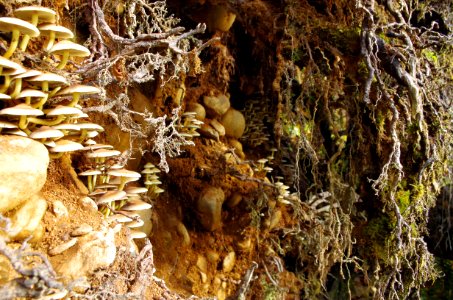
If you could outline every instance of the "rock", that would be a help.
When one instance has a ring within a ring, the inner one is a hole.
[[[230,107],[230,102],[229,98],[225,95],[221,94],[222,95],[214,96],[204,96],[203,101],[207,110],[208,110],[208,114],[212,115],[213,116],[221,116],[227,112]]]
[[[246,126],[245,119],[242,113],[232,108],[230,108],[223,116],[221,120],[221,122],[225,128],[225,132],[227,136],[239,139],[243,134]]]
[[[226,6],[216,5],[211,7],[208,13],[207,25],[209,29],[214,31],[217,30],[225,32],[229,30],[235,21],[236,16],[232,11],[228,10]]]
[[[223,261],[222,268],[224,272],[231,272],[235,264],[236,256],[235,252],[234,251],[230,251],[226,256]]]
[[[242,195],[236,192],[230,196],[226,202],[226,205],[231,208],[232,208],[238,205],[242,200]]]
[[[0,135],[0,213],[8,211],[18,206],[26,201],[39,192],[43,186],[46,180],[49,157],[46,147],[40,143],[31,139],[17,136],[8,136]]]
[[[57,200],[52,202],[52,210],[55,215],[57,218],[69,216],[69,214],[68,210],[61,201]]]
[[[204,256],[200,255],[198,255],[196,265],[201,272],[206,273],[207,273],[207,260]]]
[[[231,146],[235,149],[235,153],[242,159],[246,158],[245,157],[245,155],[243,151],[243,147],[241,143],[238,140],[234,139],[230,139],[229,142],[230,146]]]
[[[77,243],[77,238],[72,238],[72,239],[57,246],[48,251],[49,255],[54,256],[62,253],[72,247]]]
[[[79,238],[77,244],[67,251],[66,258],[62,264],[56,267],[57,272],[68,279],[74,279],[92,274],[96,269],[107,267],[113,263],[116,256],[115,238],[113,229],[104,227],[101,231],[94,231],[86,235]]]
[[[224,193],[222,189],[214,187],[206,187],[201,193],[199,198],[197,202],[197,209],[199,213],[199,219],[201,224],[209,231],[213,231],[221,227],[221,219],[222,205],[225,199]]]
[[[85,235],[93,231],[93,228],[89,225],[85,223],[83,224],[82,224],[73,230],[70,235],[74,237],[76,237],[80,236]]]
[[[98,210],[98,207],[94,200],[87,196],[85,196],[80,198],[79,199],[80,203],[81,201],[82,206],[88,209],[96,211]]]
[[[203,105],[202,105],[198,103],[190,103],[188,104],[187,104],[185,112],[186,111],[191,112],[195,112],[196,114],[195,118],[203,122],[206,116],[206,111]]]
[[[224,136],[225,134],[225,128],[220,122],[215,119],[213,119],[210,123],[211,126],[218,132],[219,136]]]
[[[211,126],[207,124],[202,124],[199,130],[200,134],[204,136],[205,137],[219,141],[219,133]]]
[[[30,235],[34,235],[35,231],[39,234],[39,229],[40,223],[46,211],[47,207],[47,201],[39,195],[34,195],[17,210],[11,217],[11,222],[12,226],[8,232],[9,237],[18,240],[24,239],[30,236]]]
[[[207,259],[208,259],[210,263],[215,265],[219,259],[220,257],[218,253],[213,250],[208,250],[207,254],[206,252]]]

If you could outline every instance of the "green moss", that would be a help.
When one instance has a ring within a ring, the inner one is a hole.
[[[411,203],[411,191],[409,190],[399,190],[396,195],[397,202],[400,210],[403,215],[404,213],[410,205]]]
[[[370,220],[364,231],[364,232],[368,237],[372,244],[372,247],[376,256],[380,259],[387,260],[388,254],[385,243],[382,242],[389,240],[389,235],[390,237],[393,228],[392,223],[390,217],[383,215],[384,216],[377,217]]]

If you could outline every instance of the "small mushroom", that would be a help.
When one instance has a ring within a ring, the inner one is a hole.
[[[96,169],[92,169],[80,173],[77,175],[82,176],[87,176],[87,183],[89,192],[92,192],[95,186],[96,186],[97,176],[102,174],[102,172],[100,170]]]
[[[55,146],[49,149],[52,158],[57,158],[61,157],[64,153],[76,151],[80,150],[84,147],[81,144],[67,140],[60,140],[55,143]]]
[[[60,138],[64,136],[64,134],[62,131],[52,128],[48,126],[43,126],[32,132],[29,136],[31,138],[40,140],[41,143],[46,143],[49,139],[54,141],[55,140]]]
[[[34,108],[41,109],[47,100],[48,96],[48,94],[38,90],[30,89],[25,89],[17,95],[16,99],[20,99],[25,98],[25,104],[32,106]],[[38,102],[34,103],[32,103],[32,98],[38,98],[39,100]]]
[[[33,84],[39,84],[41,85],[41,89],[44,93],[45,92],[49,93],[49,98],[53,96],[63,85],[67,85],[68,83],[65,77],[53,73],[47,72],[34,77],[27,79],[27,81],[32,83]],[[53,88],[52,92],[48,89]]]
[[[98,88],[93,86],[83,85],[75,85],[64,88],[55,95],[59,96],[68,95],[72,95],[73,100],[67,105],[69,106],[75,106],[78,102],[81,95],[96,94],[100,93],[102,91]]]
[[[23,20],[30,22],[32,25],[37,26],[38,23],[43,22],[48,22],[55,23],[56,12],[50,9],[45,7],[35,6],[25,6],[27,7],[22,7],[15,10],[14,13],[15,16]],[[20,45],[20,50],[25,51],[26,49],[31,35],[25,34]]]
[[[29,78],[37,76],[42,74],[42,72],[35,70],[27,70],[26,72],[16,75],[15,75],[11,78],[14,82],[14,89],[12,93],[10,94],[11,98],[15,99],[19,94],[22,90],[22,83],[24,78]]]
[[[5,115],[18,116],[20,117],[18,127],[23,130],[27,132],[27,123],[28,125],[27,118],[29,116],[36,116],[43,115],[42,111],[34,108],[26,104],[18,104],[18,105],[0,110],[0,115]]]
[[[2,17],[0,20],[0,31],[7,32],[11,32],[12,36],[8,50],[4,53],[3,58],[7,58],[11,57],[17,47],[20,35],[22,33],[31,37],[36,37],[40,35],[38,28],[32,24],[23,20],[17,18],[7,17]]]
[[[120,191],[124,189],[125,184],[129,181],[136,180],[140,179],[141,175],[137,172],[124,169],[119,169],[121,170],[109,170],[107,175],[119,177],[120,178],[120,183],[118,189]]]
[[[90,51],[85,47],[83,46],[70,41],[64,40],[63,40],[54,45],[49,51],[52,54],[62,55],[60,63],[57,66],[58,69],[63,69],[66,65],[69,58],[70,57],[86,57],[90,55]]]
[[[61,123],[66,119],[70,118],[71,116],[80,114],[82,111],[74,107],[71,107],[58,105],[57,107],[51,109],[46,111],[46,116],[53,117],[55,118],[48,120],[49,119],[28,118],[29,122],[36,124],[51,126],[53,126]]]
[[[71,30],[65,27],[59,25],[53,24],[45,24],[38,26],[38,27],[40,31],[41,35],[47,36],[48,38],[44,46],[45,51],[49,51],[53,46],[56,38],[57,39],[71,39],[75,36],[74,35]]]
[[[3,84],[0,88],[0,93],[5,93],[8,89],[10,85],[12,76],[18,75],[26,72],[27,71],[23,68],[21,67],[17,69],[15,69],[9,72],[7,71],[2,71],[2,75],[4,76],[4,80]]]

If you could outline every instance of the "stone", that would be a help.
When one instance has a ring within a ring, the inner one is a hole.
[[[232,208],[238,205],[242,200],[242,195],[236,192],[230,196],[226,202],[226,205],[231,208]]]
[[[219,136],[225,136],[225,128],[218,120],[214,119],[209,124],[218,132]]]
[[[49,255],[54,256],[60,254],[74,246],[77,242],[77,238],[73,238],[68,241],[61,244],[49,250]]]
[[[201,272],[206,273],[207,273],[207,260],[204,256],[200,255],[198,255],[196,265]]]
[[[200,134],[207,138],[217,140],[215,141],[219,141],[219,133],[211,126],[207,124],[202,124],[199,130]]]
[[[47,209],[47,201],[39,195],[34,195],[26,202],[20,207],[14,213],[10,218],[11,222],[11,227],[8,232],[9,237],[15,240],[21,240],[34,235],[35,231],[38,235],[40,232],[40,227],[41,221]]]
[[[0,135],[0,213],[8,211],[22,204],[40,191],[46,180],[49,161],[49,155],[46,147],[42,144],[31,139],[18,136],[12,136]]]
[[[189,103],[188,105],[187,103],[186,110],[184,111],[191,112],[195,112],[196,114],[195,118],[203,122],[206,116],[206,111],[203,105],[202,105],[198,103]]]
[[[203,227],[209,231],[213,231],[221,227],[221,221],[222,205],[225,199],[224,193],[222,189],[210,186],[202,190],[202,191],[197,202],[197,208],[199,215],[199,220]]]
[[[62,202],[58,200],[56,200],[52,202],[52,210],[56,217],[58,218],[70,216],[68,210]]]
[[[242,136],[245,130],[246,122],[245,124],[245,119],[242,113],[237,110],[230,108],[223,116],[221,120],[221,122],[225,128],[225,130],[226,136],[238,139]]]
[[[203,101],[207,110],[208,114],[214,116],[221,116],[227,112],[230,107],[230,102],[229,98],[225,95],[221,94],[222,95],[214,96],[204,96]]]
[[[243,151],[243,148],[242,143],[235,139],[230,139],[229,142],[230,146],[231,146],[235,149],[235,153],[242,159],[246,158],[245,157],[245,155]]]
[[[93,227],[85,223],[77,227],[72,231],[70,235],[74,237],[76,237],[80,236],[85,235],[93,231]]]
[[[65,260],[55,268],[59,274],[71,280],[78,278],[82,276],[87,276],[94,273],[97,269],[109,267],[114,261],[116,256],[115,237],[113,229],[105,227],[98,231],[94,231],[84,236],[78,238],[78,243],[75,245],[65,253]]]
[[[236,16],[234,13],[229,10],[227,6],[215,5],[210,8],[208,13],[208,17],[207,22],[208,28],[213,31],[218,30],[224,32],[229,31],[235,20]]]
[[[234,251],[232,251],[228,253],[224,259],[222,264],[222,268],[224,272],[230,272],[234,268],[236,257],[236,255]]]

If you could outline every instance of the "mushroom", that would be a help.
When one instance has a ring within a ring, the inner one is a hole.
[[[19,128],[23,130],[28,133],[30,132],[27,128],[27,116],[37,116],[45,114],[40,110],[34,108],[26,104],[18,104],[18,105],[0,110],[0,115],[5,115],[20,116],[19,123]]]
[[[36,83],[41,85],[41,91],[49,93],[49,98],[51,98],[59,90],[60,90],[62,85],[68,85],[68,83],[65,77],[53,73],[47,72],[34,77],[27,79],[27,81],[33,83],[31,84],[36,84]],[[54,88],[52,91],[48,91],[51,87]]]
[[[73,57],[85,57],[90,55],[90,51],[85,47],[83,46],[70,41],[64,40],[63,40],[54,45],[49,51],[52,54],[62,55],[60,63],[57,66],[58,69],[62,69],[65,67],[70,56]]]
[[[54,129],[48,126],[43,126],[38,129],[32,132],[29,136],[30,138],[35,139],[39,139],[41,143],[45,144],[48,140],[49,139],[53,140],[61,138],[65,135],[64,134],[61,130]],[[53,147],[57,146],[55,144]]]
[[[53,158],[57,158],[61,157],[64,153],[76,151],[80,150],[84,147],[81,144],[67,140],[60,140],[55,143],[56,145],[48,150],[51,152],[51,157]]]
[[[7,100],[11,100],[11,97],[10,96],[6,94],[0,93],[0,100],[4,101]]]
[[[0,20],[0,31],[7,32],[11,32],[12,36],[8,50],[4,53],[3,58],[7,58],[11,57],[17,47],[20,35],[22,33],[31,37],[36,37],[40,35],[39,31],[37,27],[30,23],[17,18],[6,17],[2,17]]]
[[[0,134],[3,128],[4,129],[14,129],[18,128],[18,126],[10,122],[5,121],[1,120],[0,121]]]
[[[123,190],[125,185],[128,181],[133,181],[137,180],[141,177],[140,173],[137,172],[124,169],[121,169],[117,170],[109,170],[107,174],[111,176],[115,176],[121,178],[120,183],[118,187],[118,190]]]
[[[45,93],[38,90],[30,89],[25,89],[17,95],[16,99],[26,98],[25,99],[25,104],[32,106],[33,108],[42,109],[42,107],[47,100],[48,95]],[[31,101],[32,98],[37,98],[41,99],[37,102],[32,104]]]
[[[90,134],[88,133],[94,131],[99,132],[103,132],[104,130],[105,129],[101,126],[97,124],[93,123],[78,123],[76,124],[80,129],[81,133],[79,139],[80,142],[86,139],[86,137]]]
[[[55,118],[50,120],[35,118],[32,117],[27,120],[30,122],[36,124],[51,126],[59,124],[72,115],[76,115],[82,113],[79,109],[72,107],[70,107],[58,105],[58,106],[52,109],[46,111],[46,116],[55,117]]]
[[[67,105],[70,106],[75,106],[78,102],[81,95],[96,94],[100,93],[102,91],[98,88],[93,86],[83,85],[75,85],[64,88],[55,95],[59,96],[68,95],[72,95],[72,101]]]
[[[121,207],[121,210],[130,211],[135,211],[144,210],[148,209],[152,207],[152,205],[146,202],[139,199],[129,199],[126,204]]]
[[[89,192],[92,192],[95,186],[96,186],[97,176],[102,174],[102,172],[100,170],[96,169],[92,169],[80,173],[77,175],[82,176],[87,176],[87,183]]]
[[[109,191],[105,193],[98,199],[97,203],[98,205],[103,204],[108,205],[110,204],[111,209],[115,209],[115,203],[113,202],[126,199],[126,192],[122,191],[114,190],[116,191]],[[103,212],[106,217],[110,214],[110,208],[106,207],[106,209],[100,212]]]
[[[74,35],[71,30],[65,27],[59,25],[51,24],[43,24],[38,27],[40,31],[41,35],[48,36],[47,42],[45,43],[44,48],[47,52],[48,51],[53,47],[55,39],[70,39],[74,37]]]
[[[11,98],[15,99],[22,89],[22,83],[24,78],[29,78],[37,76],[42,74],[42,72],[35,70],[28,70],[23,73],[16,75],[15,75],[11,78],[14,82],[14,89],[12,93],[10,94]]]
[[[25,6],[27,7],[22,7],[15,10],[14,13],[16,17],[29,22],[36,27],[38,23],[46,22],[55,23],[56,16],[56,12],[50,9],[45,7],[35,6]],[[25,34],[20,45],[20,49],[24,52],[29,42],[30,36]]]

